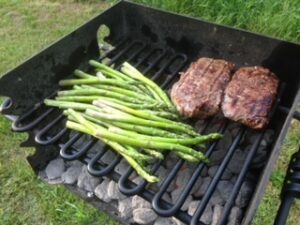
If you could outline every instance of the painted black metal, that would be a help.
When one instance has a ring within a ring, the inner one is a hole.
[[[91,139],[79,147],[74,145],[81,137],[80,133],[69,137],[69,132],[62,124],[63,116],[58,114],[57,110],[47,108],[42,103],[44,99],[58,90],[58,80],[70,76],[74,68],[89,69],[87,61],[92,58],[100,61],[110,57],[109,65],[114,64],[117,69],[123,61],[128,61],[137,67],[166,89],[170,88],[172,84],[178,77],[178,73],[191,61],[202,56],[224,58],[237,64],[237,66],[260,65],[268,67],[278,75],[281,81],[286,83],[286,87],[280,98],[284,100],[275,112],[270,127],[275,130],[276,136],[269,160],[260,180],[253,198],[244,219],[244,224],[249,224],[258,205],[265,186],[270,175],[270,169],[277,159],[280,147],[299,99],[300,69],[298,65],[300,60],[300,45],[263,36],[161,11],[126,2],[121,2],[76,30],[7,74],[0,79],[0,94],[10,98],[2,104],[0,111],[13,121],[13,131],[29,131],[29,137],[23,146],[37,146],[36,154],[27,159],[37,173],[50,160],[60,152],[61,157],[67,160],[80,159],[88,165],[88,171],[95,176],[109,176],[119,183],[120,191],[128,196],[137,194],[152,202],[154,210],[159,214],[165,216],[176,216],[185,223],[202,224],[199,220],[225,169],[235,151],[239,141],[246,131],[244,127],[234,140],[210,185],[195,214],[191,216],[179,210],[200,175],[205,164],[199,164],[177,201],[173,204],[168,203],[161,198],[183,164],[182,160],[176,162],[174,167],[162,183],[158,192],[154,192],[148,189],[145,181],[138,185],[134,184],[129,178],[133,171],[130,167],[122,177],[114,172],[114,168],[120,160],[120,155],[107,165],[98,162],[108,149],[99,149],[97,154],[90,152],[97,140]],[[244,166],[235,185],[230,199],[226,203],[220,224],[225,224],[232,205],[243,181],[261,138],[262,134],[254,142],[249,152]],[[104,39],[116,48],[99,55],[96,33],[99,27],[104,24],[110,29],[110,35]],[[216,142],[208,148],[207,157],[215,150]],[[162,161],[155,164],[152,169],[155,174]],[[229,122],[228,120],[220,128],[224,133]]]
[[[290,209],[292,205],[295,201],[295,199],[300,199],[300,148],[299,151],[293,154],[287,172],[281,194],[281,197],[282,201],[276,217],[274,225],[282,225],[286,224],[286,221],[288,217]]]

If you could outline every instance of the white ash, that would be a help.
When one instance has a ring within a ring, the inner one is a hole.
[[[94,190],[97,186],[102,180],[101,178],[95,177],[89,174],[86,166],[83,166],[81,171],[78,177],[77,186],[82,189],[89,192],[93,192]]]
[[[157,215],[152,209],[146,208],[139,208],[134,210],[133,211],[133,221],[139,224],[144,225],[151,224],[156,220],[158,216]]]
[[[206,224],[210,224],[212,220],[212,206],[209,204],[208,203],[201,217],[200,218],[201,221]],[[188,209],[188,213],[189,215],[193,215],[196,211],[198,207],[201,202],[202,201],[195,201],[191,202]]]
[[[108,187],[107,194],[109,198],[118,200],[122,200],[128,197],[126,197],[126,196],[122,194],[119,190],[118,185],[115,181],[111,180],[108,185]]]
[[[223,208],[222,206],[217,204],[217,206],[216,204],[213,208],[213,212],[212,221],[211,225],[217,225],[222,214]]]
[[[95,194],[98,198],[107,203],[111,201],[112,199],[108,196],[107,191],[108,193],[108,185],[110,181],[111,180],[105,179],[104,179],[102,183],[97,186],[94,191]]]
[[[121,218],[127,220],[125,219],[129,219],[132,215],[132,212],[133,208],[132,210],[131,200],[132,202],[131,198],[126,198],[124,199],[119,201],[118,204],[118,210]]]
[[[177,225],[185,225],[185,224],[176,218],[174,217],[172,217],[172,219],[175,223]]]
[[[45,170],[47,177],[49,180],[53,180],[61,177],[62,174],[65,170],[65,164],[63,160],[64,159],[58,158],[51,161],[50,162],[47,166]]]
[[[73,166],[78,167],[82,167],[84,165],[81,161],[77,160],[73,160],[71,161],[65,161],[66,168],[67,167],[72,167]]]
[[[150,208],[152,207],[150,203],[142,198],[136,195],[132,197],[132,207],[133,209],[144,208]]]
[[[192,216],[195,212],[197,208],[200,203],[200,201],[198,200],[196,201],[192,201],[189,206],[188,210],[188,214]]]
[[[77,182],[79,175],[82,169],[82,166],[75,165],[70,167],[61,175],[62,182],[66,184],[73,184]]]

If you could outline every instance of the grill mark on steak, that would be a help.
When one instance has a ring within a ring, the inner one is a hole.
[[[262,129],[267,126],[269,119],[268,117],[275,100],[279,83],[278,78],[268,69],[261,67],[245,67],[239,69],[233,76],[225,91],[224,100],[222,104],[222,109],[225,117],[240,122],[245,125],[254,129]]]
[[[234,65],[223,60],[217,60],[209,58],[201,58],[189,66],[186,72],[182,74],[179,81],[173,85],[171,92],[171,98],[181,115],[185,117],[206,118],[215,114],[219,111],[220,104],[222,100],[224,90],[230,78]]]

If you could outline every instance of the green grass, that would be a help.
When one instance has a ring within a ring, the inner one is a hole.
[[[28,154],[32,153],[33,149],[21,149],[18,145],[21,141],[26,139],[26,135],[14,133],[10,132],[10,123],[2,117],[0,118],[0,225],[7,225],[26,224],[31,225],[86,224],[107,224],[112,225],[117,223],[112,220],[105,214],[100,212],[63,188],[58,186],[50,186],[41,182],[36,177],[25,159]],[[0,23],[0,74],[14,67],[35,53],[48,45],[62,36],[70,32],[83,23],[111,5],[107,3],[96,1],[88,3],[84,3],[69,1],[48,1],[0,0],[0,12],[1,16]]]
[[[47,185],[39,181],[33,173],[25,159],[28,154],[32,153],[32,149],[22,149],[17,146],[27,136],[10,132],[10,123],[2,117],[0,118],[0,225],[28,224],[33,225],[54,224],[117,224],[106,215],[88,205],[61,187]],[[110,6],[109,1],[91,0],[0,0],[0,53],[0,74],[14,67],[55,40],[68,33],[92,17]],[[169,10],[183,14],[199,17],[211,21],[250,30],[296,42],[300,42],[300,0],[279,1],[275,0],[251,0],[247,1],[239,0],[201,0],[137,0],[134,2],[141,2],[152,6]],[[264,198],[254,221],[255,225],[272,225],[279,203],[278,198],[288,162],[292,153],[296,151],[300,143],[300,122],[293,122],[277,165],[273,173]],[[300,202],[293,208],[288,224],[293,225],[299,224]]]
[[[232,0],[228,1],[224,0],[150,0],[133,0],[135,2],[169,10],[177,13],[184,14],[195,17],[200,17],[206,20],[235,27],[246,29],[248,30],[282,38],[287,40],[299,42],[300,40],[300,0],[284,0],[280,1],[274,0]]]

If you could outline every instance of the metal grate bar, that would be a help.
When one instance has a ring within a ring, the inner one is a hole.
[[[90,140],[85,143],[84,144],[78,151],[77,149],[75,155],[74,153],[70,156],[64,159],[70,160],[74,160],[74,159],[82,157],[96,142],[98,140],[92,139]],[[73,157],[77,156],[76,157],[76,158]],[[60,152],[62,152],[61,150]]]
[[[37,111],[41,105],[38,105],[38,107],[35,107],[25,113],[17,119],[12,123],[12,130],[18,132],[22,132],[31,130],[33,128],[41,122],[49,115],[56,110],[54,109],[56,108],[51,108],[46,111],[42,114],[38,116],[32,121],[29,123],[25,125],[21,125],[24,120],[30,117],[33,113]]]
[[[115,49],[117,49],[121,46],[127,42],[125,41],[129,41],[128,40],[124,38],[124,39],[117,43],[111,50],[104,52],[104,54],[100,55],[100,58],[99,56],[98,61],[101,61],[105,58],[110,57],[108,56],[117,50]]]
[[[135,50],[134,54],[135,54],[145,47],[145,44],[143,42],[139,41],[133,41],[132,43],[127,46],[127,47],[122,50],[111,59],[111,60],[106,64],[110,66],[111,65],[121,58],[124,55],[129,51],[133,49]]]
[[[121,155],[118,154],[112,162],[105,167],[98,170],[96,169],[97,161],[104,155],[106,151],[99,151],[88,163],[88,171],[91,175],[96,176],[104,176],[110,173],[114,168],[121,160],[122,159]],[[108,151],[110,151],[109,149]]]
[[[139,67],[142,63],[148,61],[148,59],[152,57],[154,55],[158,53],[160,57],[161,56],[164,56],[166,54],[166,50],[161,48],[155,48],[151,50],[146,55],[138,60],[136,64],[134,64],[135,67]]]
[[[65,159],[68,160],[75,160],[75,159],[80,157],[81,155],[85,153],[86,152],[76,152],[72,154],[70,154],[70,147],[83,136],[81,133],[75,133],[75,135],[70,138],[65,144],[61,144],[60,152],[60,156]]]
[[[230,213],[231,209],[238,194],[246,175],[248,171],[252,161],[256,153],[262,139],[264,135],[264,133],[263,133],[259,135],[259,136],[255,141],[249,152],[245,161],[242,169],[233,188],[228,200],[227,201],[222,212],[222,214],[219,220],[218,225],[224,225],[227,223],[227,219]]]
[[[37,133],[35,137],[35,141],[39,144],[43,145],[47,145],[52,144],[59,140],[67,131],[67,128],[65,127],[56,134],[51,137],[50,136],[46,136],[47,132],[57,124],[63,120],[65,120],[65,118],[63,114],[60,114],[59,116],[48,124],[38,132]]]
[[[242,127],[235,138],[221,164],[217,170],[215,175],[214,176],[205,193],[193,216],[190,224],[193,225],[197,225],[199,221],[199,220],[203,213],[206,207],[208,202],[212,195],[215,190],[216,186],[220,180],[227,166],[235,151],[236,150],[239,143],[245,132],[246,128]]]
[[[159,190],[153,199],[153,209],[160,215],[165,217],[174,216],[180,208],[186,199],[188,195],[192,189],[194,184],[197,180],[201,173],[205,165],[204,163],[200,163],[194,172],[191,178],[184,188],[182,192],[176,202],[172,207],[167,208],[163,208],[160,204],[163,196],[171,183],[182,166],[184,162],[184,160],[179,160],[176,164],[175,166],[167,177],[162,184]],[[210,156],[218,142],[214,142],[209,148],[205,155],[208,157]],[[224,133],[227,127],[228,123],[226,123],[219,128],[219,132]],[[209,124],[208,122],[207,127]],[[204,131],[206,128],[205,126]]]

